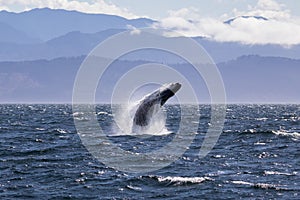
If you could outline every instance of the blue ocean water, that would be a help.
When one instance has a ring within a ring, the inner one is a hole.
[[[105,165],[93,157],[82,143],[74,124],[74,117],[78,117],[88,121],[79,113],[73,113],[71,105],[30,105],[2,104],[0,110],[0,199],[149,199],[300,199],[300,105],[228,105],[226,111],[226,119],[222,134],[214,148],[204,159],[197,156],[206,132],[210,125],[210,105],[195,106],[195,110],[199,109],[199,127],[194,140],[185,153],[176,161],[170,165],[154,172],[142,173],[131,173],[119,171]],[[113,136],[113,116],[109,105],[98,105],[96,113],[98,121],[104,132],[108,133],[110,140],[125,150],[140,153],[160,148],[171,141],[174,137],[180,118],[180,109],[175,105],[165,106],[166,120],[165,126],[171,133],[144,138],[126,134]]]

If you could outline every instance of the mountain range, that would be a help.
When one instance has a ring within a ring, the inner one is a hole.
[[[5,39],[5,42],[0,42],[1,47],[0,52],[0,61],[21,61],[26,60],[49,59],[53,59],[59,57],[70,57],[86,55],[102,41],[115,34],[127,30],[125,29],[110,29],[94,33],[83,33],[79,31],[68,32],[67,34],[54,38],[45,42],[33,43],[30,44],[29,41],[38,41],[36,40],[24,40],[23,45],[21,39],[27,36],[19,37],[20,43],[6,42],[13,40],[11,39]],[[264,56],[277,56],[295,59],[300,58],[300,45],[295,46],[288,48],[277,45],[244,45],[239,43],[229,42],[225,42],[221,43],[206,39],[207,38],[196,37],[195,39],[209,54],[215,62],[229,61],[243,55],[252,55],[252,54]],[[150,60],[162,62],[163,60],[155,60],[159,57],[155,54],[153,54],[153,58]],[[175,62],[170,58],[164,57],[165,62]],[[139,60],[141,57],[132,57],[133,60]]]
[[[277,57],[263,57],[255,55],[249,56],[242,56],[230,61],[217,64],[223,80],[228,102],[249,103],[295,103],[299,102],[300,96],[300,81],[299,77],[300,71],[300,60]],[[76,75],[81,64],[85,57],[64,58],[58,58],[51,60],[42,60],[19,62],[0,62],[1,69],[0,76],[0,101],[9,103],[16,102],[71,102],[73,86]],[[204,80],[193,80],[192,75],[193,71],[189,70],[188,64],[169,64],[169,66],[179,69],[183,69],[192,83],[200,83],[200,89],[198,98],[202,102],[210,102],[209,95]],[[114,75],[122,73],[125,70],[130,70],[132,67],[147,63],[147,61],[125,61],[120,60],[115,63],[116,67],[110,72]],[[96,100],[100,102],[110,102],[110,96],[103,91],[97,91]],[[115,85],[113,77],[107,76],[101,87],[109,89]],[[102,58],[97,58],[100,64]]]
[[[120,32],[137,28],[151,27],[157,21],[150,19],[142,18],[129,20],[118,16],[99,14],[88,14],[75,11],[44,9],[36,9],[20,13],[14,13],[0,10],[0,102],[70,102],[76,73],[85,57],[93,48],[106,39]],[[194,37],[193,39],[203,47],[217,64],[223,78],[227,95],[229,102],[263,102],[267,103],[278,102],[300,102],[300,95],[298,74],[300,74],[300,45],[285,47],[278,45],[248,45],[232,42],[217,42],[204,37]],[[145,52],[136,53],[116,63],[120,70],[125,66],[130,67],[150,62],[157,62],[175,66],[184,69],[188,69],[185,63],[181,63],[172,56],[165,56],[157,52],[149,52],[145,58]],[[209,95],[204,84],[199,98],[205,102],[209,101]],[[260,16],[239,16],[245,18],[252,18],[256,20],[269,20]],[[109,96],[100,96],[98,101],[108,101]],[[233,18],[223,22],[227,24],[233,23],[238,18]],[[113,83],[108,80],[106,84],[108,89]]]
[[[124,29],[129,25],[133,26],[137,28],[146,27],[152,24],[154,20],[142,18],[129,20],[125,18],[117,16],[112,15],[100,14],[92,14],[82,13],[75,11],[70,11],[59,9],[55,9],[43,8],[41,9],[35,9],[19,13],[15,13],[4,11],[0,11],[0,22],[10,26],[16,30],[21,31],[26,34],[38,40],[45,41],[52,39],[56,37],[64,35],[70,32],[76,31],[80,31],[84,33],[93,33],[101,31],[108,29]]]
[[[17,61],[43,59],[53,59],[59,57],[63,57],[87,55],[94,47],[107,38],[115,34],[129,29],[133,27],[136,28],[151,27],[156,21],[144,18],[129,20],[118,16],[99,14],[88,14],[75,11],[58,10],[54,10],[47,8],[37,9],[20,13],[15,13],[4,11],[0,11],[0,44],[2,48],[0,50],[0,61]],[[255,54],[263,56],[278,56],[296,59],[300,59],[300,45],[285,47],[278,45],[248,45],[232,42],[218,42],[202,37],[194,37],[195,40],[204,47],[216,63],[231,60],[243,55],[248,55]],[[268,20],[259,16],[240,16],[246,18],[253,18],[259,20]],[[227,20],[223,23],[232,23],[236,18]],[[153,56],[154,61],[157,56]],[[137,60],[141,58],[131,58]],[[169,62],[172,60],[167,60],[164,62]]]

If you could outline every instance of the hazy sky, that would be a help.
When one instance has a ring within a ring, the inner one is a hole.
[[[47,7],[58,8],[73,9],[87,12],[102,13],[112,13],[117,14],[117,11],[121,15],[129,17],[136,16],[147,16],[154,19],[159,19],[167,17],[169,12],[182,9],[183,8],[191,8],[196,9],[199,15],[204,16],[218,17],[226,14],[231,15],[234,10],[245,11],[251,7],[255,7],[260,0],[147,0],[149,1],[143,0],[8,0],[0,0],[0,9],[3,9],[11,11],[18,12],[35,8]],[[267,6],[275,3],[280,4],[286,9],[290,11],[292,15],[296,15],[300,16],[300,0],[262,0]]]
[[[18,12],[35,8],[40,8],[47,7],[55,9],[77,10],[81,12],[110,14],[122,16],[128,18],[148,17],[159,21],[155,25],[156,28],[162,28],[170,30],[174,30],[186,36],[200,36],[221,42],[238,42],[248,44],[276,44],[283,45],[287,47],[300,44],[300,0],[204,0],[113,0],[8,0],[0,0],[0,9]],[[228,25],[223,23],[231,18],[237,18]],[[251,16],[253,17],[242,18],[238,16]]]
[[[246,10],[250,6],[254,7],[258,1],[256,0],[153,0],[149,1],[137,0],[110,0],[106,2],[112,3],[120,7],[126,8],[133,13],[141,16],[145,15],[155,19],[159,19],[167,16],[169,10],[178,10],[184,8],[196,8],[201,16],[210,16],[217,17],[222,15],[226,13],[230,14],[234,9],[241,10]],[[300,15],[300,0],[277,0],[273,2],[277,2],[281,4],[285,4],[285,7],[291,11],[293,15]]]

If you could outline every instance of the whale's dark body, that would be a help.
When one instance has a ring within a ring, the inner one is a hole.
[[[176,83],[172,83],[164,85],[152,93],[147,95],[139,102],[138,107],[135,113],[133,121],[134,125],[142,126],[146,126],[148,125],[151,118],[157,111],[156,109],[155,111],[155,106],[159,106],[159,107],[163,106],[170,97],[174,96],[175,93],[180,89],[181,85],[182,84]]]

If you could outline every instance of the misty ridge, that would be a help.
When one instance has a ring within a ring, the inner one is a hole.
[[[141,28],[150,27],[154,24],[155,20],[143,18],[129,20],[118,16],[99,14],[86,14],[75,11],[55,10],[44,8],[18,13],[13,13],[5,11],[0,11],[0,102],[70,102],[72,97],[72,90],[77,71],[86,55],[101,42],[113,35],[134,28]],[[217,65],[224,81],[228,101],[246,103],[292,103],[299,102],[300,92],[300,80],[298,76],[300,72],[300,45],[286,47],[278,45],[247,45],[235,42],[218,42],[202,37],[194,37],[193,39],[203,46]],[[141,64],[151,62],[157,62],[184,69],[187,64],[171,56],[161,56],[158,51],[147,53],[146,59],[143,52],[132,55],[125,60],[116,61],[117,66],[128,68]],[[202,92],[199,97],[204,102],[209,102],[209,94],[203,81]],[[107,101],[108,97],[104,96],[98,97],[98,101]],[[229,19],[223,23],[230,24],[233,19]],[[266,20],[257,16],[258,20]],[[98,58],[100,63],[104,58]],[[107,88],[112,83],[108,81]]]

